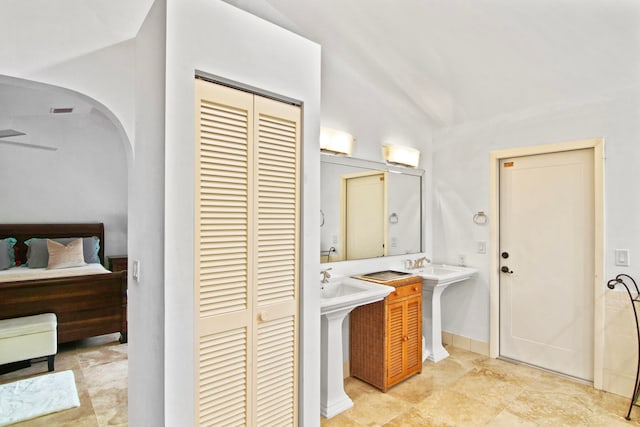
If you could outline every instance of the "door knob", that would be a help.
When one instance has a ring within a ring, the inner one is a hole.
[[[501,270],[503,273],[507,273],[512,274],[513,272],[514,271],[510,270],[508,266],[503,266],[502,265]]]

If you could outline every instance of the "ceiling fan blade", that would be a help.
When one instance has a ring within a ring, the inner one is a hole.
[[[18,136],[27,135],[23,132],[17,131],[13,129],[0,129],[0,138],[4,138]]]
[[[2,143],[21,147],[28,148],[39,149],[51,151],[57,151],[58,149],[59,148],[55,147],[26,143],[18,142],[0,139],[0,143]]]

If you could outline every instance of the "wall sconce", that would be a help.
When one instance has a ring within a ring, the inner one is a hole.
[[[420,151],[413,148],[396,145],[383,145],[383,158],[389,163],[398,164],[413,167],[418,167],[420,156]]]
[[[320,141],[320,147],[321,151],[336,154],[346,155],[348,156],[352,154],[354,137],[348,133],[326,128],[321,128]]]

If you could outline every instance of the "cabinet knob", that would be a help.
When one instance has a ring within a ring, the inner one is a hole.
[[[408,335],[407,337],[406,335],[404,338],[403,336],[403,341],[408,341],[409,339]]]
[[[418,287],[416,286],[414,286],[413,289],[413,291],[418,291]]]
[[[397,290],[396,292],[395,290],[393,293],[393,296],[397,296],[398,294]]]
[[[268,320],[268,316],[266,312],[264,311],[260,311],[258,315],[258,320],[262,322],[266,321]]]

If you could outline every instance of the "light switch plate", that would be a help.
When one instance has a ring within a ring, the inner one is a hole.
[[[618,266],[628,266],[630,265],[629,256],[629,250],[627,249],[616,249],[615,252],[615,265]]]
[[[477,241],[477,253],[482,254],[486,254],[486,242],[484,241]]]
[[[140,261],[138,260],[134,260],[132,266],[132,276],[134,280],[139,281],[140,273]]]

